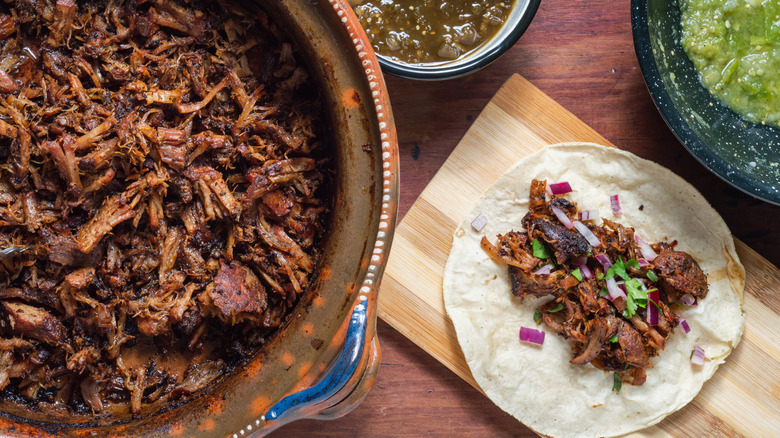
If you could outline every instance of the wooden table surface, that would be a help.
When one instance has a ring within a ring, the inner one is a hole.
[[[400,144],[401,184],[399,219],[404,215],[496,91],[513,73],[519,73],[617,146],[668,167],[698,188],[724,219],[735,235],[775,265],[780,265],[780,208],[755,199],[737,190],[710,173],[685,150],[665,124],[654,105],[644,83],[634,51],[630,23],[630,1],[604,0],[598,2],[543,0],[533,22],[517,44],[493,64],[468,77],[442,82],[421,82],[386,76]],[[332,436],[337,437],[430,436],[532,437],[536,435],[380,319],[378,326],[382,355],[381,366],[375,386],[360,406],[343,418],[325,422],[305,420],[282,427],[272,436]]]

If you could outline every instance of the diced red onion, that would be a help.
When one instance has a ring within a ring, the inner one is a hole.
[[[640,267],[645,267],[650,265],[650,264],[647,260],[643,258],[639,258],[637,261]]]
[[[612,265],[611,261],[610,261],[608,256],[605,254],[598,254],[597,256],[596,254],[596,259],[601,263],[604,268],[605,271],[609,269]]]
[[[601,245],[601,243],[599,240],[587,226],[578,221],[574,221],[573,224],[574,226],[593,247],[597,247]]]
[[[570,184],[565,181],[564,182],[554,183],[548,185],[548,189],[551,195],[558,195],[568,193],[572,191]]]
[[[651,305],[649,305],[645,308],[647,309],[646,316],[646,322],[651,326],[655,326],[658,324],[659,318],[658,310],[655,306]]]
[[[634,236],[639,248],[642,255],[647,261],[652,262],[657,256],[653,249],[646,243],[636,234]]]
[[[579,266],[586,265],[588,258],[587,256],[573,256],[571,259],[572,264]]]
[[[699,346],[695,346],[693,353],[691,357],[691,363],[695,364],[696,365],[703,365],[704,363],[705,356],[705,352],[703,348]]]
[[[521,327],[519,334],[520,341],[541,345],[543,344],[545,337],[545,332],[543,331],[525,327]]]
[[[659,320],[659,314],[657,306],[660,300],[659,293],[656,289],[656,291],[648,292],[648,302],[646,306],[647,312],[647,316],[646,321],[650,326],[654,326],[658,324]]]
[[[584,278],[589,279],[595,278],[594,277],[594,275],[587,265],[583,264],[582,266],[578,266]]]
[[[551,210],[564,226],[569,229],[573,228],[573,225],[571,221],[564,212],[560,209],[554,206],[551,206]]]
[[[618,194],[615,194],[610,196],[610,202],[612,210],[614,215],[621,215],[622,211],[620,205]]]
[[[584,220],[595,220],[599,218],[600,216],[598,208],[593,210],[579,211],[578,216],[579,220],[583,221]]]
[[[544,266],[538,269],[538,270],[532,273],[535,275],[549,275],[552,271],[553,265],[548,263]]]
[[[584,278],[591,279],[595,277],[592,272],[587,265],[587,256],[582,256],[580,257],[574,257],[571,259],[573,264],[580,268],[580,270]]]
[[[611,299],[613,300],[619,297],[626,297],[625,291],[624,293],[617,284],[614,278],[610,278],[606,280],[607,288],[609,294]]]
[[[688,306],[696,306],[697,304],[697,300],[690,294],[686,294],[681,297],[681,301],[683,305]]]
[[[482,230],[486,224],[487,223],[487,219],[484,215],[480,213],[472,222],[471,225],[474,230],[478,232]]]
[[[689,325],[686,320],[680,318],[679,323],[682,328],[682,329],[686,334],[690,332],[690,328]]]

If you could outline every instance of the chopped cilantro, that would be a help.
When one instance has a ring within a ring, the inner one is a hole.
[[[622,379],[620,375],[616,373],[613,373],[614,378],[613,379],[613,391],[617,392],[621,392],[620,391],[622,387]]]
[[[630,279],[625,282],[626,294],[627,294],[626,309],[623,314],[627,318],[631,318],[635,313],[638,307],[645,308],[648,300],[648,292],[643,290],[639,281],[635,279]]]
[[[596,277],[599,280],[603,280],[604,278],[604,277],[603,273],[599,272]]]
[[[618,341],[618,337],[617,334],[616,334],[609,338],[609,342],[614,343],[616,343]]]
[[[571,272],[571,275],[575,277],[577,280],[581,282],[583,279],[583,277],[581,273],[580,268],[578,268]]]
[[[693,349],[690,354],[689,359],[693,359],[692,358],[695,352],[695,349]]]
[[[649,280],[653,282],[659,281],[657,276],[652,270],[648,270],[647,274],[646,275]]]
[[[559,311],[563,309],[563,304],[561,303],[560,302],[557,306],[552,309],[545,311],[548,313],[554,313]]]
[[[537,239],[532,240],[532,246],[533,256],[542,259],[546,259],[550,258],[552,254],[548,248],[541,242]]]
[[[617,263],[616,261],[607,271],[605,278],[612,278],[616,275],[624,280],[628,280],[630,278],[626,272],[626,265],[619,256]]]
[[[636,269],[638,269],[640,268],[639,263],[636,259],[631,259],[626,262],[626,266]]]
[[[541,312],[538,310],[537,309],[534,313],[533,318],[534,322],[538,325],[539,323],[540,325],[542,320],[541,316]]]
[[[602,286],[599,295],[601,297],[605,297],[609,295],[608,289],[604,286]]]

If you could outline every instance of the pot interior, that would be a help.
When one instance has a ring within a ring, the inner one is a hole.
[[[299,0],[279,2],[269,0],[255,2],[292,37],[318,85],[326,114],[328,139],[335,170],[332,179],[332,209],[324,250],[313,283],[282,327],[253,359],[197,394],[170,406],[148,405],[139,416],[120,415],[97,419],[88,415],[54,419],[21,405],[5,405],[0,420],[0,432],[15,436],[82,435],[90,432],[105,436],[127,434],[157,436],[175,434],[224,436],[248,424],[254,424],[267,408],[287,394],[311,382],[331,361],[338,351],[340,328],[348,317],[367,269],[377,234],[382,200],[382,166],[380,131],[372,91],[351,35],[332,5],[326,1]]]

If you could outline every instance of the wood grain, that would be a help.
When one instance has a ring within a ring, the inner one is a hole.
[[[606,140],[523,78],[517,75],[509,79],[489,103],[450,156],[405,216],[398,228],[380,293],[378,315],[478,390],[456,340],[454,329],[444,310],[441,281],[454,230],[476,200],[492,182],[517,160],[549,144],[565,141],[591,141],[609,145]],[[780,338],[780,317],[777,306],[777,296],[766,292],[780,289],[780,270],[737,240],[739,254],[748,272],[744,306],[749,318],[742,344],[700,394],[677,420],[673,418],[643,432],[642,436],[677,435],[680,431],[694,435],[701,427],[701,420],[745,436],[768,436],[780,429],[780,406],[772,385],[765,385],[758,375],[772,382],[780,381],[780,350],[771,340]],[[749,421],[755,416],[766,419],[759,422]],[[700,412],[693,419],[688,411]]]
[[[485,107],[482,113],[397,227],[395,238],[380,292],[379,316],[476,388],[479,389],[473,379],[457,342],[452,324],[445,312],[441,290],[443,268],[449,252],[453,232],[473,203],[495,179],[520,158],[546,145],[566,141],[588,141],[608,145],[609,142],[523,78],[515,74]]]
[[[717,178],[691,157],[666,126],[654,106],[644,83],[633,48],[630,19],[630,2],[626,0],[605,0],[597,2],[574,2],[567,0],[543,0],[534,20],[519,42],[493,64],[469,76],[443,82],[421,82],[386,76],[399,137],[401,172],[400,217],[405,215],[486,105],[505,81],[515,73],[520,74],[608,140],[621,148],[666,166],[698,188],[726,221],[734,235],[770,262],[780,266],[780,208],[754,199]],[[385,322],[379,320],[379,335],[382,352],[382,363],[376,384],[363,403],[347,416],[330,422],[300,421],[281,428],[273,436],[288,437],[312,436],[337,437],[444,437],[461,436],[530,438],[536,435],[493,404],[454,373]],[[690,436],[734,436],[715,427]],[[767,288],[761,301],[771,302],[770,296],[780,296],[780,290]],[[780,381],[765,383],[773,387],[776,400],[780,398]],[[762,285],[770,285],[772,278],[753,279]],[[686,417],[702,418],[684,411]],[[712,424],[701,419],[701,426]]]

